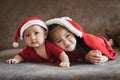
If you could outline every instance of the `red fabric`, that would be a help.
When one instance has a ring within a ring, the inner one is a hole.
[[[69,57],[70,61],[82,61],[82,59],[79,54],[71,53],[72,52],[67,52],[67,54]]]
[[[84,40],[86,44],[94,50],[99,50],[103,53],[102,54],[107,56],[111,59],[116,59],[116,53],[112,48],[107,42],[107,40],[103,37],[97,37],[93,35],[89,34],[85,35],[89,37],[83,38],[86,40]],[[84,56],[80,56],[79,53],[74,54],[76,53],[67,52],[67,56],[68,55],[70,60],[73,61],[82,61],[83,58],[84,60],[84,58],[87,53],[85,54],[82,55]],[[82,54],[81,52],[80,54]]]
[[[84,32],[81,26],[75,22],[70,20],[67,20],[70,24],[74,26],[74,28],[75,28],[81,32],[82,32],[82,38],[83,38],[85,43],[91,48],[95,50],[99,50],[105,55],[109,57],[109,58],[114,60],[115,58],[116,60],[116,53],[112,48],[107,42],[107,40],[103,37],[100,38],[104,40],[103,41],[102,43],[100,39],[99,41],[99,37],[97,37],[91,34],[84,33]],[[76,32],[71,32],[74,33]],[[70,26],[70,28],[71,28],[71,27]],[[76,34],[75,33],[75,35],[76,35]]]
[[[85,33],[80,25],[73,21],[69,19],[64,19],[68,22],[62,21],[61,20],[63,19],[59,18],[60,19],[57,18],[55,19],[54,19],[50,21],[47,22],[47,25],[56,24],[54,23],[59,24],[63,26],[68,29],[68,30],[74,34],[78,37],[83,38],[84,41],[86,45],[93,49],[94,50],[100,50],[104,56],[105,55],[109,57],[109,58],[114,60],[115,58],[116,60],[116,53],[109,44],[108,44],[106,39],[102,37],[101,36],[101,40],[100,37],[96,37],[95,35]],[[73,57],[73,59],[77,58],[77,55],[68,54],[69,58],[72,59]],[[74,32],[73,30],[74,27]],[[59,21],[61,22],[58,22]],[[65,24],[67,25],[64,25]],[[71,25],[73,26],[70,26]]]
[[[103,54],[109,57],[109,58],[114,60],[115,58],[116,60],[116,53],[112,48],[107,42],[107,40],[103,37],[97,37],[91,34],[88,34],[84,33],[83,36],[83,38],[86,44],[90,47],[95,50],[100,50],[102,53]],[[99,38],[103,39],[103,42],[101,42]]]
[[[45,45],[46,53],[48,57],[48,60],[43,58],[37,54],[35,50],[32,48],[27,46],[18,54],[25,60],[37,62],[54,62],[59,63],[60,61],[59,60],[59,56],[63,51],[63,50],[59,48],[55,45],[47,41],[46,40]]]
[[[73,21],[69,20],[66,20],[71,24],[75,27],[75,28],[81,32],[84,32],[83,28],[78,24]]]

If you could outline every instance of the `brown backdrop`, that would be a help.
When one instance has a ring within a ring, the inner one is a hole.
[[[0,0],[0,50],[10,49],[13,48],[12,45],[14,38],[15,32],[18,26],[22,21],[24,19],[28,17],[36,16],[42,18],[44,21],[48,19],[57,17],[68,16],[72,18],[75,21],[82,25],[86,33],[87,32],[92,33],[96,35],[101,35],[105,36],[104,33],[104,31],[105,27],[112,26],[120,22],[120,0]],[[19,48],[23,47],[23,43],[20,41],[21,42],[20,44],[21,46]]]

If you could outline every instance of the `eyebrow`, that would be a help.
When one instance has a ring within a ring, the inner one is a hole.
[[[66,31],[66,33],[62,36],[66,36],[69,32],[70,31]],[[59,40],[60,39],[55,39],[55,41]]]
[[[69,33],[71,32],[67,31],[66,32],[64,35],[68,34]]]

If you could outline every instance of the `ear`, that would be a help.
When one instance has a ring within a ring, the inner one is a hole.
[[[45,39],[46,39],[48,35],[48,31],[46,29],[44,32]]]

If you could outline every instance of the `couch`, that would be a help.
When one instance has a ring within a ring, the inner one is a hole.
[[[58,66],[58,65],[47,63],[37,63],[27,62],[23,62],[19,64],[14,64],[10,65],[5,63],[6,59],[10,58],[16,55],[17,52],[21,50],[22,49],[11,49],[9,50],[5,50],[0,52],[0,79],[3,80],[120,80],[120,62],[120,54],[117,55],[117,60],[111,61],[113,60],[104,63],[95,65],[88,63],[78,63],[72,62],[70,68],[63,68]],[[120,51],[118,48],[116,51],[120,52]]]
[[[23,62],[19,64],[11,64],[13,65],[6,64],[6,59],[13,57],[21,50],[24,45],[22,41],[20,41],[20,47],[16,48],[12,48],[12,42],[13,44],[14,40],[15,31],[22,20],[26,18],[27,17],[36,16],[40,17],[44,20],[57,17],[68,16],[81,25],[82,25],[85,32],[93,34],[97,36],[101,35],[108,39],[110,38],[106,36],[105,28],[109,29],[110,27],[114,28],[116,24],[120,23],[120,0],[97,0],[99,1],[93,0],[2,0],[4,1],[0,1],[0,18],[1,16],[0,23],[0,73],[0,80],[120,80],[120,47],[115,44],[113,47],[114,49],[117,53],[117,59],[115,60],[111,60],[107,62],[100,64],[95,65],[85,62],[81,63],[75,62],[71,62],[71,67],[69,68],[63,68],[58,66],[58,65],[50,63],[41,63],[27,62]]]

